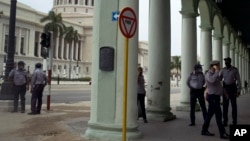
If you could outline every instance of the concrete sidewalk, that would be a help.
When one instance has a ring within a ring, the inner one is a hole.
[[[90,102],[80,102],[82,103],[68,104],[51,104],[52,110],[50,111],[43,110],[41,115],[37,115],[31,116],[26,114],[16,113],[0,112],[0,141],[86,141],[83,136],[87,127],[87,123],[89,119]],[[216,134],[214,137],[200,136],[203,121],[201,112],[196,112],[196,126],[192,127],[188,126],[190,122],[189,117],[189,112],[177,111],[176,112],[175,107],[179,104],[180,94],[171,94],[171,103],[172,111],[177,117],[177,119],[167,122],[162,122],[150,121],[146,124],[141,120],[139,120],[139,129],[142,133],[143,137],[133,141],[164,141],[168,140],[175,141],[217,141],[221,140],[219,137],[219,133],[214,116],[210,125],[209,131]],[[249,110],[250,94],[239,96],[238,101],[238,124],[250,124],[250,112]],[[231,114],[229,114],[229,122],[231,122]],[[227,132],[229,132],[229,127],[226,127]],[[26,109],[30,108],[27,105]]]

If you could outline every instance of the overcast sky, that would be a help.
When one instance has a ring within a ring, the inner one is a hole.
[[[179,12],[181,9],[181,0],[171,0],[171,47],[171,54],[172,56],[177,55],[181,55],[181,15]],[[139,40],[142,41],[148,41],[148,20],[149,4],[149,0],[138,0],[140,1],[139,14]],[[53,0],[19,0],[17,1],[26,4],[39,11],[45,12],[46,13],[51,9],[53,4]]]

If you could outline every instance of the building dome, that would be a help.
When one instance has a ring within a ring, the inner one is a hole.
[[[82,20],[83,17],[93,16],[94,0],[53,0],[53,6],[52,10],[57,13],[61,13],[63,19],[65,20],[69,20],[73,22],[80,23],[80,25],[83,21]]]

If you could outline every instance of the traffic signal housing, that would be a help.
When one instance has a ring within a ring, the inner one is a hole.
[[[40,43],[42,47],[44,47],[49,48],[50,46],[51,37],[51,33],[49,32],[45,32],[41,34],[41,42]]]

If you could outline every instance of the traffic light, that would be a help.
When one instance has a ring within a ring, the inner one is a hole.
[[[42,47],[44,47],[49,48],[50,46],[51,37],[51,33],[49,32],[45,32],[41,34],[41,42],[40,43]]]

